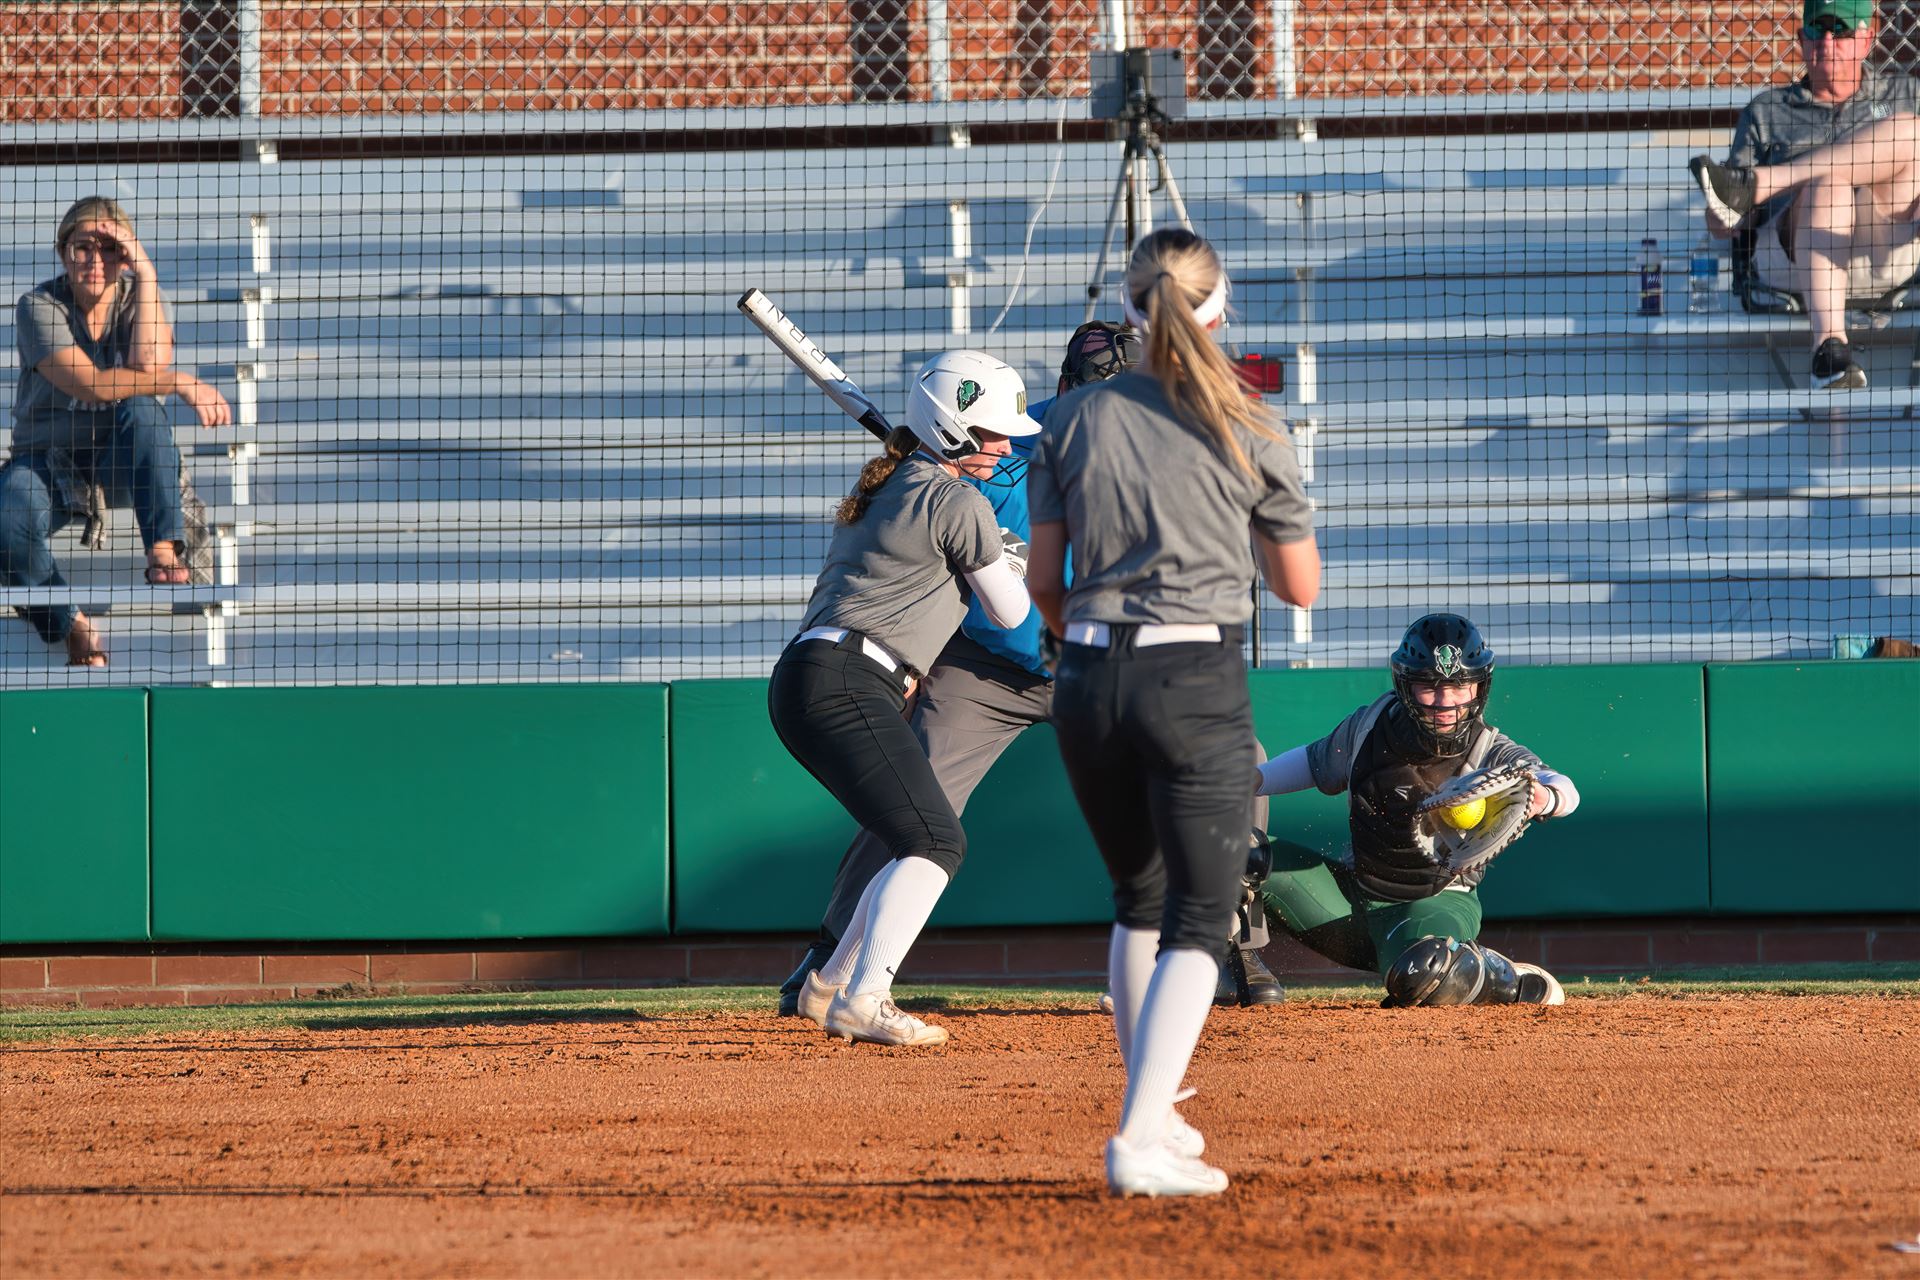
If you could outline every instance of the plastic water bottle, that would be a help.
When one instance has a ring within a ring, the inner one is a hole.
[[[1641,240],[1641,248],[1637,259],[1639,276],[1639,315],[1662,315],[1664,308],[1663,285],[1663,262],[1656,238],[1648,237]]]
[[[1692,251],[1689,267],[1689,289],[1688,308],[1691,313],[1709,314],[1723,311],[1725,300],[1721,283],[1721,257],[1716,243],[1709,236],[1703,236]]]

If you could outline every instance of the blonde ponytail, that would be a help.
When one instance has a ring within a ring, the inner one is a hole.
[[[1157,230],[1137,244],[1129,263],[1125,286],[1134,308],[1146,319],[1145,363],[1156,375],[1180,419],[1212,436],[1221,453],[1249,476],[1256,472],[1236,433],[1236,425],[1266,439],[1285,439],[1267,410],[1255,400],[1209,332],[1195,318],[1193,310],[1207,300],[1222,279],[1223,269],[1209,242],[1180,228]]]
[[[854,492],[841,501],[836,511],[836,523],[849,526],[859,521],[870,506],[873,496],[892,474],[898,465],[918,449],[920,442],[911,430],[902,427],[894,429],[883,441],[883,452],[863,465]]]

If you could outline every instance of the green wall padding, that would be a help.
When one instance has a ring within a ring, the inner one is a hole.
[[[138,942],[148,937],[148,834],[147,693],[140,689],[0,692],[0,943]]]
[[[672,686],[675,932],[806,931],[818,926],[839,861],[856,829],[840,806],[783,748],[768,721],[765,680],[676,681]],[[1094,923],[1111,920],[1110,884],[1066,782],[1050,728],[1040,727],[1023,733],[978,787],[964,817],[970,853],[930,921],[932,926]]]
[[[429,939],[663,934],[667,930],[666,686],[596,684],[571,686],[182,689],[153,690],[153,929],[156,939],[257,940]]]
[[[1712,845],[1713,909],[1723,913],[1891,912],[1920,910],[1920,698],[1920,662],[1905,660],[1709,665],[1706,670]]]
[[[1489,918],[1624,916],[1706,911],[1708,904],[1707,811],[1700,667],[1688,665],[1626,666],[1513,667],[1497,670],[1487,719],[1569,777],[1581,789],[1582,808],[1564,821],[1536,824],[1495,862],[1480,890]],[[1381,670],[1265,670],[1252,673],[1257,727],[1271,755],[1325,735],[1347,714],[1391,688],[1384,664]],[[1310,792],[1273,799],[1270,824],[1274,833],[1322,849],[1345,843],[1347,799]]]

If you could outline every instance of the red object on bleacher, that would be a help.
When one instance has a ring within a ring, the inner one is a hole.
[[[1232,358],[1235,369],[1256,397],[1268,394],[1277,394],[1284,389],[1283,363],[1278,359],[1265,356],[1258,353],[1248,353]]]

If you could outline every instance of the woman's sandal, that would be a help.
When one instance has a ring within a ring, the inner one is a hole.
[[[89,625],[84,628],[77,626],[69,632],[66,643],[68,656],[67,667],[104,668],[108,665],[108,656],[100,646],[98,636]],[[73,638],[77,635],[81,637],[82,648],[76,649]]]
[[[191,571],[188,565],[178,561],[168,564],[163,564],[150,561],[145,570],[145,580],[148,585],[161,586],[176,586],[191,585]]]

